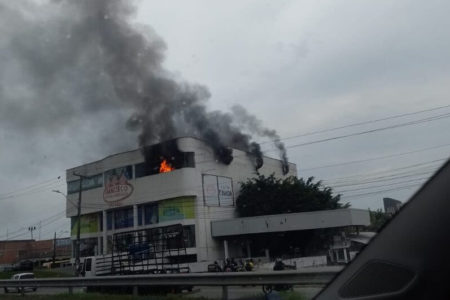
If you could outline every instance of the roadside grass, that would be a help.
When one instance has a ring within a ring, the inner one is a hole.
[[[283,300],[307,300],[308,298],[301,293],[296,291],[282,291],[284,292],[280,292],[280,298]]]
[[[34,273],[36,278],[54,278],[67,277],[71,277],[71,275],[69,274],[62,273],[53,271],[48,269],[35,269],[32,271],[14,271],[0,272],[0,279],[9,279],[15,274],[19,273],[32,272]]]
[[[212,298],[198,297],[178,294],[176,295],[171,294],[163,296],[161,295],[156,295],[134,296],[131,295],[115,294],[82,293],[46,295],[39,295],[27,293],[25,296],[27,300],[209,300],[215,300]],[[293,291],[285,291],[278,294],[280,298],[276,297],[273,299],[290,300],[306,300],[307,298],[299,292]],[[0,296],[1,300],[16,300],[22,298],[17,294],[4,294]],[[240,300],[251,300],[264,299],[263,295],[257,296],[240,298]]]
[[[154,296],[150,295],[143,296],[121,295],[104,294],[90,293],[81,293],[67,294],[45,295],[35,295],[27,293],[25,298],[28,300],[207,300],[207,298],[201,297],[189,297],[181,295]],[[16,294],[14,295],[4,294],[0,296],[1,300],[16,300],[22,298]]]

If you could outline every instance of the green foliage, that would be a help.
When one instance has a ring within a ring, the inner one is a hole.
[[[295,291],[283,291],[279,293],[282,300],[304,300],[308,299],[306,296],[299,292]]]
[[[371,224],[369,225],[367,229],[370,231],[375,231],[375,232],[379,231],[382,226],[390,219],[390,216],[382,211],[383,210],[379,209],[375,211],[370,211],[369,209],[370,216],[370,220]]]
[[[188,297],[180,295],[155,296],[151,295],[144,296],[120,295],[107,294],[85,293],[64,294],[48,295],[38,295],[32,292],[30,293],[26,293],[26,299],[29,300],[93,300],[182,300],[207,300],[203,297]],[[18,299],[17,294],[8,294],[6,295],[2,295],[1,299]]]
[[[241,184],[241,190],[237,200],[237,206],[238,212],[241,217],[271,214],[289,213],[344,208],[350,207],[349,203],[344,204],[340,203],[340,195],[333,195],[331,187],[324,187],[320,181],[314,183],[314,177],[309,177],[306,181],[302,178],[291,176],[284,179],[278,179],[273,174],[269,176],[260,175]]]

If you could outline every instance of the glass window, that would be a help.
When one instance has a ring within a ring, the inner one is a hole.
[[[118,177],[122,176],[122,174],[128,179],[132,179],[133,177],[132,166],[130,165],[128,166],[126,166],[113,169],[109,170],[104,173],[105,181],[106,183],[110,178],[114,177]]]
[[[142,214],[143,208],[142,206],[138,206],[138,226],[141,226],[142,224]]]
[[[94,188],[102,187],[103,185],[103,178],[102,174],[99,174],[84,178],[83,177],[82,184],[82,190],[86,190]]]
[[[102,232],[103,230],[103,215],[102,213],[98,213],[99,228],[100,230],[98,231]]]
[[[107,214],[107,230],[112,230],[113,219],[113,215],[112,211],[108,211]]]
[[[195,236],[195,225],[189,225],[183,227],[183,235],[184,243],[186,248],[196,247]]]
[[[117,229],[132,227],[133,227],[133,209],[134,208],[130,207],[128,208],[116,210],[114,212],[114,228]]]
[[[78,193],[79,191],[79,180],[74,180],[76,181],[67,182],[67,193],[69,194]]]
[[[154,224],[158,223],[158,205],[156,204],[148,204],[143,207],[144,209],[144,224],[148,225],[149,224]]]
[[[95,188],[102,187],[103,185],[103,178],[102,174],[99,174],[84,178],[82,182],[82,190],[87,190]],[[79,191],[79,186],[80,180],[76,180],[68,182],[67,183],[67,193],[69,194],[78,193]]]
[[[80,256],[82,257],[93,256],[96,254],[97,244],[97,238],[88,238],[86,239],[81,239],[80,242]]]

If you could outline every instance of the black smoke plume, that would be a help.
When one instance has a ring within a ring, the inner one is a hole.
[[[232,147],[244,150],[250,155],[256,169],[263,165],[261,147],[253,140],[255,136],[270,138],[281,154],[283,174],[288,172],[286,151],[275,131],[264,128],[258,120],[240,107],[234,107],[232,113],[206,110],[210,93],[206,87],[176,80],[162,65],[166,48],[164,41],[150,28],[133,24],[135,8],[128,0],[62,0],[45,3],[25,1],[0,1],[0,16],[4,35],[14,37],[0,45],[3,52],[0,56],[3,69],[0,74],[11,71],[27,83],[33,99],[27,99],[28,93],[12,96],[6,92],[6,80],[0,88],[2,110],[1,117],[14,125],[17,119],[26,119],[23,127],[59,130],[61,126],[70,126],[72,120],[97,117],[100,113],[117,117],[116,122],[109,121],[104,127],[105,140],[111,150],[117,136],[109,132],[122,132],[125,127],[130,131],[139,131],[139,145],[143,147],[185,135],[200,137],[213,148],[216,158],[224,164],[229,164],[233,159]],[[15,97],[28,102],[26,112],[20,109],[21,105]],[[123,114],[128,114],[128,121],[123,119]],[[123,139],[117,139],[117,143],[123,143]]]

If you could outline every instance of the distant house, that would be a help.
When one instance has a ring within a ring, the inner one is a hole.
[[[333,243],[330,248],[329,253],[329,257],[332,263],[347,263],[351,261],[371,240],[376,234],[375,232],[359,232],[357,233],[348,235],[348,236],[343,233],[339,236],[335,236]]]

